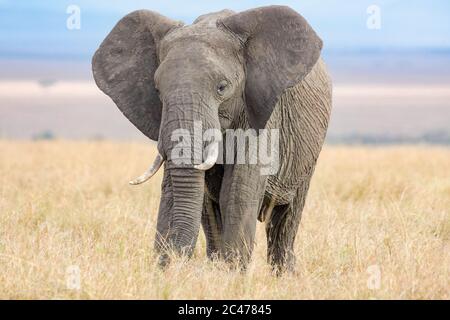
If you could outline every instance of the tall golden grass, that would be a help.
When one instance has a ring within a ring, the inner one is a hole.
[[[205,256],[205,239],[201,233],[194,256],[190,261],[178,260],[163,272],[156,265],[152,247],[159,196],[161,174],[146,184],[136,187],[128,186],[127,181],[144,171],[152,157],[153,149],[149,144],[101,142],[20,142],[0,141],[0,298],[39,299],[106,298],[171,299],[182,298],[308,299],[312,298],[375,299],[450,298],[450,217],[450,148],[416,146],[394,147],[325,147],[321,155],[311,187],[295,247],[297,258],[296,273],[274,278],[265,260],[265,237],[263,224],[258,225],[256,247],[248,271],[244,273],[230,270],[220,262],[210,263]],[[76,277],[78,269],[80,282],[78,288]]]

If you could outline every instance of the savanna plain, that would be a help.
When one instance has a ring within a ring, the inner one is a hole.
[[[450,149],[445,147],[419,146],[394,146],[374,147],[352,146],[325,146],[319,160],[311,186],[295,246],[297,264],[295,273],[275,278],[266,262],[264,224],[259,223],[252,262],[246,272],[231,270],[222,262],[209,262],[205,255],[205,239],[201,231],[193,258],[189,260],[177,259],[164,271],[157,267],[153,244],[160,191],[161,172],[149,182],[140,186],[129,186],[127,182],[144,171],[154,155],[154,148],[151,144],[101,141],[87,142],[55,141],[22,142],[2,140],[0,144],[0,298],[5,299],[310,299],[450,299]]]

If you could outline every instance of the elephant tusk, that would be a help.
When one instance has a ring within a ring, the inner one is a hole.
[[[210,144],[207,149],[207,155],[206,159],[203,163],[198,165],[194,165],[194,168],[200,170],[205,171],[213,167],[215,164],[218,158],[219,154],[219,147],[218,142],[213,142],[215,143]]]
[[[142,183],[148,180],[157,172],[164,162],[164,158],[158,153],[153,163],[146,172],[137,178],[129,182],[129,184],[133,185],[137,185]]]

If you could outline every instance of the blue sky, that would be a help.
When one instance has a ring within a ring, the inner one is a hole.
[[[355,0],[341,1],[335,0],[259,1],[253,0],[209,1],[199,0],[195,1],[171,0],[160,1],[148,0],[99,0],[95,1],[79,0],[0,0],[0,57],[44,59],[89,59],[103,38],[121,17],[132,10],[144,8],[154,10],[174,19],[182,20],[189,23],[202,14],[226,8],[239,11],[254,7],[275,4],[289,5],[303,15],[317,31],[324,41],[326,50],[360,50],[375,49],[379,50],[402,49],[450,49],[450,1],[442,0],[427,1],[419,0],[408,1],[404,0]],[[381,30],[371,30],[366,27],[366,21],[369,16],[366,12],[368,5],[377,4],[381,10]],[[81,30],[67,30],[66,23],[68,16],[66,10],[69,5],[78,5],[81,10]]]

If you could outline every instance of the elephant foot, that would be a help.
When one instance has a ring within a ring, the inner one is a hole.
[[[251,260],[252,248],[244,249],[248,247],[243,245],[237,246],[233,246],[233,248],[229,245],[222,248],[220,256],[230,267],[230,269],[238,271],[245,272],[246,271]]]
[[[157,265],[162,269],[166,269],[170,263],[170,256],[167,254],[160,254],[158,260]]]
[[[268,256],[268,263],[271,265],[273,274],[277,276],[281,276],[286,273],[290,274],[294,274],[296,273],[295,269],[296,261],[294,254],[292,252],[285,255],[286,254],[272,254]]]

